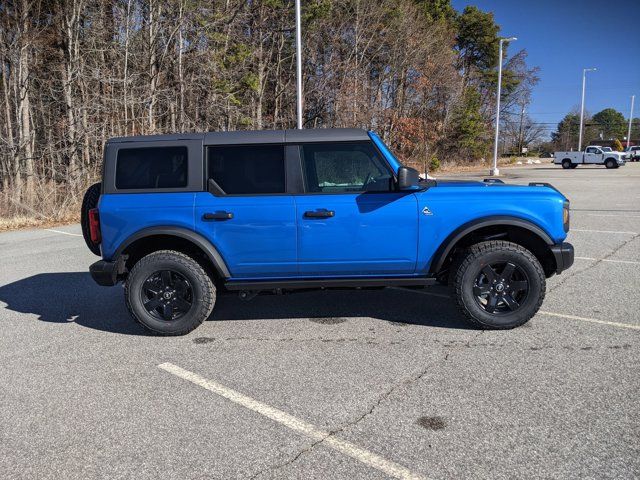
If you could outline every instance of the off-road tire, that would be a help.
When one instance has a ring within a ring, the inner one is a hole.
[[[83,237],[88,248],[97,256],[101,256],[100,246],[91,241],[89,223],[89,210],[97,207],[101,192],[101,183],[97,183],[90,186],[85,192],[81,208],[81,226]]]
[[[570,159],[564,159],[561,164],[563,169],[568,169],[572,168],[572,163]]]
[[[544,272],[537,258],[527,249],[517,244],[506,241],[486,241],[470,246],[457,257],[452,267],[452,293],[460,310],[472,324],[487,329],[511,329],[522,325],[532,318],[539,309],[545,297],[546,281]],[[482,308],[477,301],[473,291],[477,276],[485,265],[500,261],[513,263],[523,270],[528,279],[529,289],[526,298],[518,309],[507,314],[497,315],[489,313]]]
[[[616,161],[612,159],[607,159],[605,162],[605,167],[608,169],[618,168],[616,167],[618,166]]]
[[[162,250],[151,253],[139,260],[131,270],[125,283],[125,299],[127,307],[132,317],[146,329],[154,334],[166,336],[175,336],[187,334],[196,328],[211,315],[216,299],[216,289],[211,277],[207,274],[202,265],[192,258],[180,252],[168,250]],[[167,270],[178,273],[188,280],[193,292],[191,309],[181,317],[174,320],[159,320],[147,311],[143,304],[142,291],[144,283],[154,272]]]

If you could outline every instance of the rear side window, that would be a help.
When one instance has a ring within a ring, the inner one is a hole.
[[[120,149],[117,156],[116,173],[116,189],[157,189],[186,187],[187,183],[188,161],[188,149],[184,147],[159,147],[157,148],[142,148]]]
[[[226,194],[271,194],[286,193],[285,182],[284,145],[256,145],[254,146],[217,146],[208,148],[208,176],[215,181]]]
[[[305,187],[308,193],[346,193],[369,192],[387,192],[391,190],[392,180],[391,172],[374,147],[370,142],[346,142],[344,143],[306,144],[301,146],[301,151],[303,163]]]

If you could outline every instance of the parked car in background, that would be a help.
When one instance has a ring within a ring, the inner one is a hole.
[[[561,165],[565,169],[570,169],[575,168],[579,165],[583,164],[602,165],[609,169],[616,168],[625,164],[626,153],[613,151],[610,147],[605,147],[593,145],[585,148],[584,152],[564,151],[558,151],[554,153],[554,163]]]
[[[625,152],[629,155],[627,159],[627,161],[636,161],[634,162],[640,161],[640,146],[631,146],[625,148]]]

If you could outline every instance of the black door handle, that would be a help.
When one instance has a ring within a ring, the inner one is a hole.
[[[211,213],[205,213],[203,216],[203,220],[207,221],[214,220],[225,220],[232,219],[233,217],[233,213],[224,211],[217,211],[219,212]]]
[[[331,210],[317,210],[315,211],[305,211],[304,216],[307,218],[327,218],[334,217],[335,215],[335,211]]]

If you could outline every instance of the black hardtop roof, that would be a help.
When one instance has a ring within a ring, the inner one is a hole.
[[[239,131],[196,133],[152,135],[109,138],[108,143],[157,142],[168,142],[192,140],[202,141],[204,145],[264,144],[273,143],[323,142],[354,141],[370,140],[366,130],[360,129],[335,128],[335,129],[270,130],[252,131]]]

